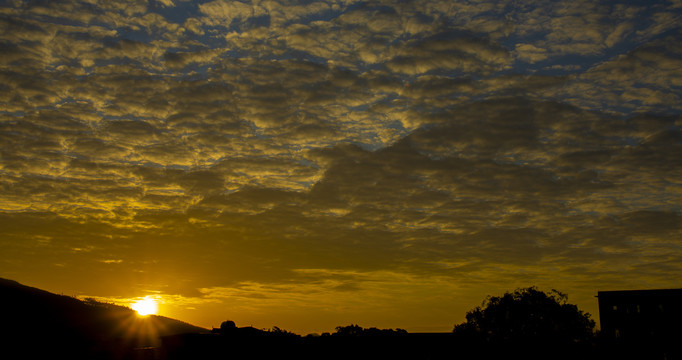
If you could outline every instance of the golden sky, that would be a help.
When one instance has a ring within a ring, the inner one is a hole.
[[[597,318],[597,290],[681,287],[682,247],[682,1],[485,1],[354,1],[226,1],[145,0],[135,1],[7,1],[0,8],[0,276],[59,293],[125,302],[133,298],[156,297],[161,314],[209,328],[231,318],[238,326],[279,327],[302,334],[328,331],[348,323],[413,331],[448,331],[487,296],[531,285],[567,292],[570,301]]]

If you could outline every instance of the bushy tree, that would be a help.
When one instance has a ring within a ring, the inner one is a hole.
[[[346,326],[337,326],[335,330],[337,332],[333,335],[342,336],[358,336],[362,334],[364,329],[361,326],[354,324]]]
[[[361,326],[354,324],[346,326],[337,326],[335,336],[385,336],[402,335],[407,334],[406,330],[398,328],[399,329],[380,329],[375,327],[367,328],[362,328]]]
[[[298,336],[298,335],[292,332],[280,328],[276,326],[275,326],[269,330],[268,333],[272,335],[279,336],[299,337]]]
[[[476,341],[493,345],[508,344],[541,344],[546,347],[551,344],[564,345],[586,342],[594,336],[595,322],[590,319],[590,314],[579,310],[576,305],[567,303],[567,296],[559,291],[552,290],[546,293],[533,287],[508,292],[501,296],[488,297],[481,307],[477,307],[466,313],[466,322],[455,326],[454,330],[455,334]]]

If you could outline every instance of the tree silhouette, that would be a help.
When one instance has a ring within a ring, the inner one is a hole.
[[[267,334],[278,336],[298,337],[299,337],[299,335],[281,328],[275,326],[269,330]]]
[[[455,326],[453,330],[455,334],[480,344],[525,346],[526,345],[546,347],[551,346],[568,346],[572,344],[585,343],[591,340],[594,335],[595,322],[590,319],[590,314],[580,310],[574,305],[567,303],[567,295],[552,289],[547,293],[538,290],[534,287],[516,289],[512,294],[508,292],[501,296],[489,297],[485,300],[482,307],[477,307],[466,313],[466,322]]]
[[[362,328],[361,326],[354,324],[346,326],[336,326],[336,332],[332,335],[337,336],[366,336],[390,336],[401,335],[408,334],[406,330],[398,328],[399,329],[380,329],[375,327],[367,328]]]
[[[360,326],[355,324],[350,324],[352,325],[344,326],[337,326],[335,335],[342,336],[358,336],[362,334],[364,329]]]

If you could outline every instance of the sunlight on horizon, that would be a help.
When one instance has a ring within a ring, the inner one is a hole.
[[[144,298],[135,302],[130,307],[137,312],[140,316],[155,315],[158,313],[158,305],[155,299],[148,297],[150,296],[145,296]]]

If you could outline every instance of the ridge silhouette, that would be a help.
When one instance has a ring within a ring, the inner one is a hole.
[[[142,318],[134,310],[121,306],[103,303],[90,299],[84,301],[69,296],[59,295],[35,288],[23,285],[15,281],[0,278],[0,298],[2,302],[0,313],[2,324],[0,339],[5,351],[9,348],[17,349],[20,354],[18,358],[35,359],[65,358],[72,359],[133,359],[138,348],[159,347],[161,337],[180,333],[203,332],[208,330],[176,320],[161,316],[152,315]]]

